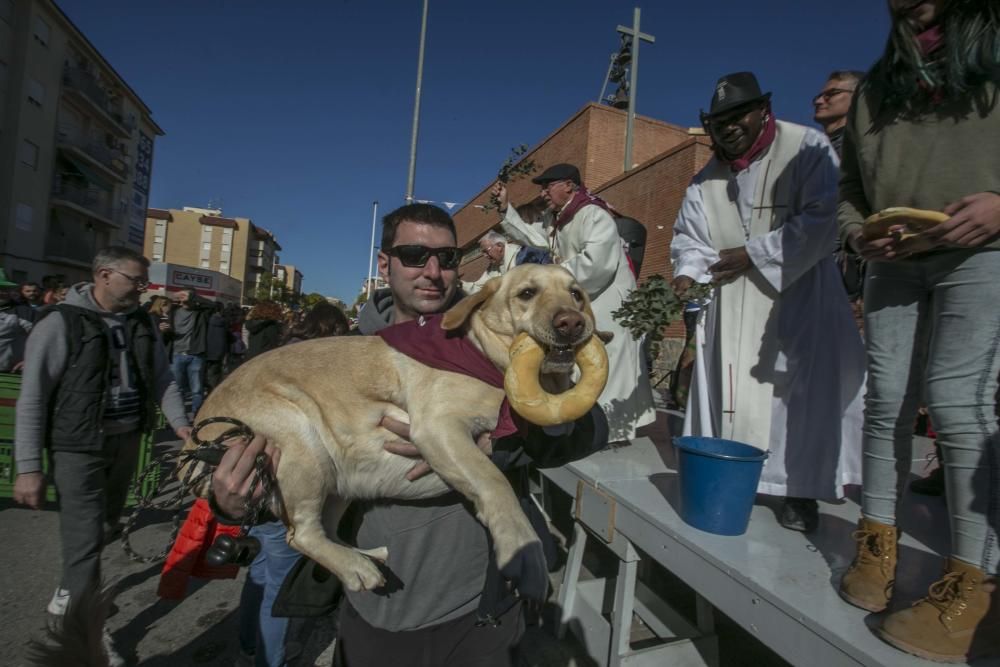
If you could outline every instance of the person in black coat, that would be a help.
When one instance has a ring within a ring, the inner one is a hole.
[[[215,304],[215,311],[209,316],[206,340],[206,390],[210,392],[221,383],[230,346],[231,336],[229,325],[223,313],[224,306],[221,302]]]
[[[269,301],[264,301],[254,306],[249,313],[244,326],[248,334],[246,360],[278,347],[281,341],[282,327],[282,314],[281,307],[276,303]]]

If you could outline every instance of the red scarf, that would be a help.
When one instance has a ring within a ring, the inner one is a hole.
[[[917,35],[916,38],[922,55],[926,56],[932,54],[943,46],[944,42],[944,33],[940,25],[935,25]]]
[[[921,53],[924,57],[928,57],[941,48],[944,44],[944,32],[940,25],[935,25],[917,35],[916,38]],[[917,84],[928,93],[933,104],[941,104],[944,100],[944,94],[941,88],[932,88],[922,79],[918,78]]]
[[[441,328],[442,314],[421,317],[417,320],[394,325],[381,329],[377,333],[389,346],[432,368],[459,373],[475,378],[488,384],[502,389],[504,385],[504,376],[484,354],[464,336]],[[492,437],[496,439],[515,434],[518,430],[506,396],[501,404],[498,422]]]
[[[727,159],[719,148],[715,151],[717,159],[724,163],[729,164],[733,172],[737,173],[748,168],[752,162],[766,151],[774,141],[776,134],[776,122],[773,114],[768,104],[766,111],[768,117],[762,130],[753,144],[745,154],[733,160]]]
[[[553,231],[568,223],[581,208],[587,205],[597,205],[614,216],[609,204],[599,197],[590,193],[582,183],[576,191],[572,199],[557,216],[554,224]]]

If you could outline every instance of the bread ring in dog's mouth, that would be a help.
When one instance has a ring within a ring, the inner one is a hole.
[[[554,348],[548,352],[527,334],[523,333],[516,337],[510,349],[510,364],[505,374],[504,387],[512,409],[529,421],[537,425],[546,426],[571,422],[583,416],[593,407],[605,386],[608,373],[608,359],[604,346],[596,336],[590,337],[587,342],[578,348]],[[572,354],[581,372],[581,377],[575,386],[566,392],[555,394],[548,393],[541,387],[539,374],[544,360],[554,354],[560,356]]]

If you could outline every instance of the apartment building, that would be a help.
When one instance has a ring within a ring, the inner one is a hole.
[[[143,253],[152,261],[215,271],[239,280],[241,284],[243,302],[249,301],[264,275],[274,276],[281,247],[271,232],[255,224],[248,218],[224,216],[221,209],[185,207],[181,209],[147,209]]]
[[[46,276],[69,283],[88,278],[94,251],[109,244],[124,244],[138,250],[142,248],[155,139],[165,133],[151,118],[151,110],[52,0],[0,0],[0,263],[14,281],[42,281]]]
[[[280,265],[276,265],[275,276],[279,283],[283,284],[291,295],[300,295],[302,291],[303,274],[293,265]]]

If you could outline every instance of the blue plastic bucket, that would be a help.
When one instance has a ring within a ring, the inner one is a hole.
[[[747,529],[764,461],[769,453],[740,442],[716,438],[687,436],[674,438],[674,444],[678,452],[678,469],[680,492],[680,516],[688,524],[706,532],[730,536],[742,535]]]

